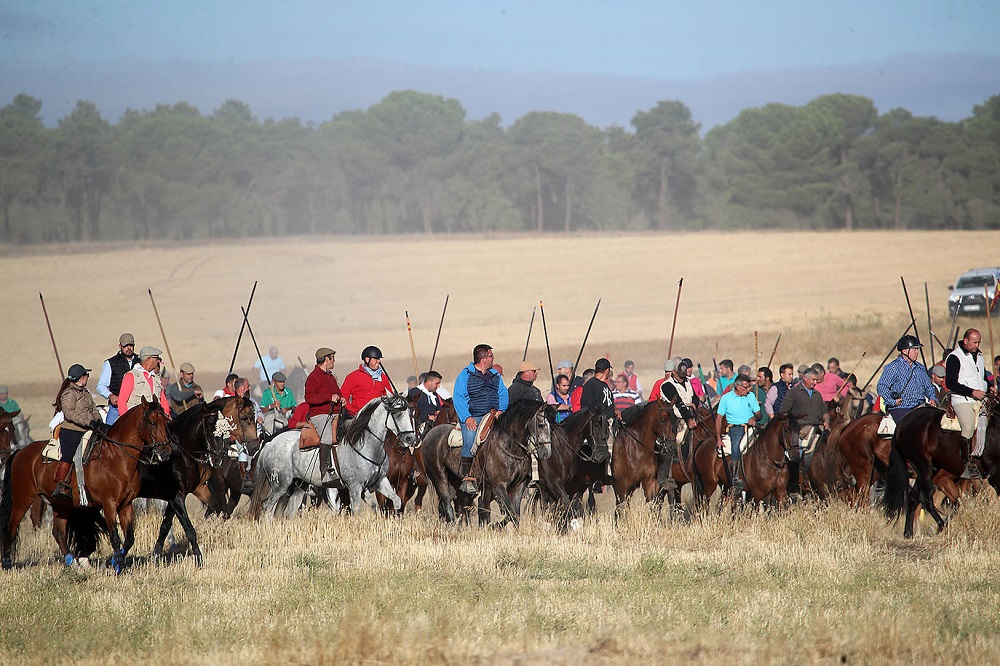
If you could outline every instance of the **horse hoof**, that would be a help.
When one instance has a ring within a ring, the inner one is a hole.
[[[580,530],[581,528],[581,524],[579,520],[575,518],[569,523],[570,528],[575,532]]]
[[[194,554],[195,564],[197,568],[202,568],[204,565],[203,554],[199,551]]]
[[[64,562],[65,566],[69,567],[72,566],[75,560],[74,556],[71,554],[66,554],[64,557]]]
[[[3,570],[9,570],[13,568],[13,564],[11,560],[9,559],[3,559],[1,564],[0,565],[0,567],[1,565]]]

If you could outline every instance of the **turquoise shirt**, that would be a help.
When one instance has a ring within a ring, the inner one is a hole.
[[[719,375],[717,379],[718,383],[717,393],[721,395],[725,392],[727,388],[735,382],[737,375],[734,374],[732,377],[728,378]]]
[[[0,408],[1,408],[8,413],[14,413],[20,410],[18,403],[12,398],[8,398],[5,402],[0,403]]]
[[[723,395],[718,406],[717,414],[721,415],[725,417],[729,425],[745,425],[760,409],[759,402],[752,392],[742,397],[738,396],[733,390]]]
[[[286,387],[279,395],[279,399],[278,404],[280,408],[286,409],[296,407],[296,401],[291,391]],[[271,389],[264,389],[260,403],[261,408],[271,405],[274,401]],[[274,393],[278,393],[275,388]]]

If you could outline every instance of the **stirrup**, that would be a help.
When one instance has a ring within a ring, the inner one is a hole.
[[[470,495],[474,495],[478,494],[478,488],[475,477],[467,476],[463,480],[460,489],[463,492]]]
[[[73,500],[71,487],[68,481],[62,481],[57,484],[55,491],[53,492],[52,499],[56,500],[60,500],[71,503]]]

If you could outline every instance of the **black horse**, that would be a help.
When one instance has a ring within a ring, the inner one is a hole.
[[[887,471],[885,477],[885,490],[881,502],[885,514],[891,519],[897,519],[901,513],[905,514],[904,537],[911,538],[914,533],[913,527],[916,511],[921,505],[937,524],[939,532],[945,528],[947,522],[940,514],[933,503],[934,478],[939,470],[944,470],[957,477],[963,473],[969,452],[968,447],[960,432],[941,430],[941,419],[944,411],[934,407],[921,407],[910,412],[898,423],[892,440]],[[990,409],[992,424],[995,398],[984,403],[983,409]],[[915,482],[911,488],[907,465],[912,468],[915,475]],[[988,427],[987,438],[991,434]]]
[[[573,413],[566,420],[552,427],[552,456],[539,462],[539,483],[542,501],[558,513],[560,529],[565,530],[574,518],[584,515],[581,499],[585,491],[592,488],[596,481],[605,481],[607,462],[595,462],[595,448],[607,446],[609,435],[609,424],[601,408],[593,406],[588,409]]]
[[[185,411],[168,425],[174,454],[165,462],[148,466],[142,477],[139,497],[168,501],[152,556],[160,557],[175,514],[190,544],[197,566],[203,566],[203,556],[198,544],[196,532],[188,514],[185,502],[187,495],[193,493],[212,510],[220,509],[204,484],[225,459],[231,440],[248,444],[257,440],[253,406],[245,398],[229,397],[206,404],[198,404]]]
[[[491,501],[496,498],[505,516],[502,525],[509,521],[518,522],[520,517],[520,507],[526,486],[531,477],[531,454],[543,461],[551,455],[551,430],[555,413],[552,407],[538,401],[520,400],[511,404],[506,412],[498,417],[488,438],[479,448],[473,470],[481,490],[479,501],[479,516],[481,525],[489,522]],[[439,498],[439,515],[446,522],[456,521],[455,503],[466,517],[473,498],[458,490],[463,477],[459,470],[461,450],[448,444],[448,436],[456,429],[455,425],[447,424],[434,427],[427,435],[422,446],[427,478],[434,486]]]

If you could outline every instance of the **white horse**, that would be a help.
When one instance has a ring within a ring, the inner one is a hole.
[[[405,447],[416,445],[415,429],[408,403],[403,396],[397,394],[374,399],[368,403],[348,425],[343,439],[338,443],[336,452],[339,476],[336,488],[324,488],[322,484],[319,460],[319,449],[300,451],[298,445],[300,432],[296,430],[281,432],[266,444],[260,452],[254,473],[256,480],[251,502],[250,515],[273,517],[277,504],[283,496],[289,496],[285,514],[290,517],[297,511],[306,493],[310,491],[326,492],[332,507],[339,506],[337,488],[347,490],[350,512],[356,514],[365,491],[376,490],[392,501],[394,508],[399,512],[401,501],[386,477],[389,465],[385,447],[386,433],[391,430]]]

